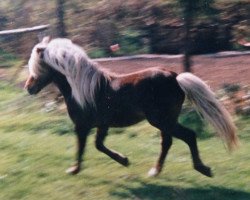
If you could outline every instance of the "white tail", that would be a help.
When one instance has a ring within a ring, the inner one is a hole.
[[[232,120],[230,115],[221,103],[216,99],[214,94],[206,83],[196,76],[190,73],[182,73],[177,76],[177,80],[180,86],[188,98],[205,119],[214,127],[218,134],[227,144],[229,149],[231,150],[238,146],[238,138],[236,134],[236,128]]]

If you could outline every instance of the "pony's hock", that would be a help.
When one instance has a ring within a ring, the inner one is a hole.
[[[199,155],[196,138],[196,133],[192,130],[185,127],[177,122],[186,95],[202,115],[206,119],[212,124],[217,131],[219,136],[225,141],[230,149],[236,146],[238,141],[235,131],[235,127],[228,113],[215,98],[214,95],[207,85],[199,78],[189,73],[183,73],[178,75],[163,68],[153,68],[139,71],[124,75],[116,74],[105,70],[87,56],[84,50],[67,39],[54,39],[44,38],[42,42],[38,44],[33,48],[29,62],[29,67],[30,75],[25,86],[31,94],[36,94],[43,88],[50,83],[54,82],[64,97],[69,115],[75,126],[75,130],[78,140],[76,160],[76,164],[66,171],[71,174],[77,174],[80,170],[87,137],[89,132],[93,127],[97,127],[97,131],[95,145],[98,150],[104,153],[117,162],[125,166],[129,164],[128,158],[117,152],[108,148],[104,145],[104,141],[107,135],[109,127],[124,127],[135,124],[145,119],[153,126],[157,128],[161,131],[161,152],[155,166],[150,170],[149,175],[154,176],[158,175],[161,171],[163,167],[165,159],[172,144],[172,137],[178,138],[184,141],[189,147],[191,152],[194,168],[201,173],[209,177],[213,176],[210,168],[204,165]]]

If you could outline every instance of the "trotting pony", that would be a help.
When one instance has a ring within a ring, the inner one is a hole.
[[[207,85],[200,79],[190,73],[182,73],[178,75],[163,68],[156,68],[147,69],[124,75],[119,75],[105,70],[87,56],[83,49],[78,46],[67,39],[55,39],[51,40],[47,37],[33,48],[29,62],[29,69],[30,75],[26,83],[25,87],[30,94],[36,94],[47,85],[52,82],[57,86],[64,97],[67,107],[69,115],[74,124],[78,140],[78,149],[77,154],[76,163],[66,171],[71,174],[76,174],[80,171],[82,159],[87,137],[89,132],[93,127],[97,127],[97,131],[95,145],[98,150],[106,154],[112,159],[125,166],[129,165],[128,158],[119,153],[107,148],[104,144],[104,140],[107,135],[109,127],[124,127],[135,124],[145,119],[153,126],[157,128],[161,131],[161,151],[157,163],[149,172],[149,176],[157,176],[161,171],[167,154],[172,144],[172,136],[184,141],[189,146],[192,157],[194,169],[211,178],[212,173],[209,167],[203,164],[198,151],[195,132],[179,124],[177,120],[181,110],[186,95],[203,117],[211,123],[216,130],[218,134],[227,144],[230,149],[236,146],[238,140],[235,132],[236,128],[232,122],[231,117],[221,104],[215,99],[214,95]]]

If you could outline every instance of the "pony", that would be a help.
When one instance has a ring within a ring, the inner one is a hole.
[[[113,73],[103,68],[88,57],[84,50],[69,39],[61,38],[50,39],[49,37],[45,37],[41,42],[34,46],[28,63],[29,71],[29,76],[25,84],[25,87],[30,95],[35,95],[47,85],[53,83],[58,87],[64,98],[69,116],[74,124],[77,137],[77,144],[76,163],[69,168],[66,172],[70,174],[77,174],[81,169],[82,159],[88,134],[92,128],[97,127],[95,143],[96,148],[117,162],[124,166],[129,166],[129,159],[120,153],[108,148],[103,144],[108,132],[109,127],[124,127],[133,125],[145,119],[153,126],[160,130],[161,136],[161,151],[158,159],[156,163],[148,173],[149,176],[157,176],[162,170],[166,157],[171,146],[173,137],[177,138],[185,142],[188,146],[190,150],[194,169],[206,176],[211,177],[213,176],[211,169],[202,162],[197,145],[196,134],[194,131],[178,123],[178,118],[180,114],[185,97],[189,99],[200,114],[204,118],[214,127],[217,133],[225,142],[230,150],[238,146],[238,138],[236,132],[236,128],[229,114],[216,98],[214,94],[206,83],[195,75],[186,72],[177,74],[164,68],[155,67],[138,71],[124,75]]]

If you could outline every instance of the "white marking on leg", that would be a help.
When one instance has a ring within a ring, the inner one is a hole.
[[[150,177],[154,177],[158,175],[160,173],[158,169],[154,167],[150,169],[148,173],[149,178]]]

